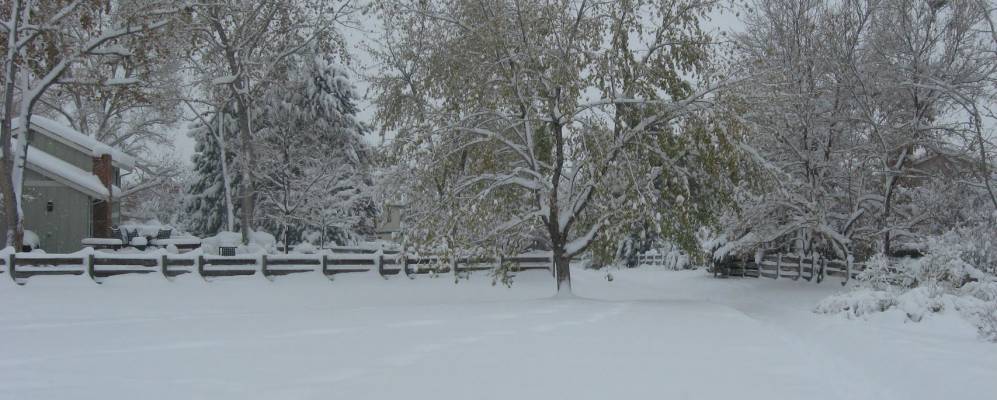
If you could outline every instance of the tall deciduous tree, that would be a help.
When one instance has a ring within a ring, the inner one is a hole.
[[[927,171],[918,170],[919,161],[930,154],[971,160],[985,142],[981,134],[981,103],[985,103],[997,66],[993,53],[995,42],[988,39],[985,7],[978,2],[891,0],[851,0],[838,2],[785,0],[755,0],[746,20],[747,30],[737,38],[739,59],[751,81],[740,87],[737,96],[748,101],[743,118],[751,131],[744,144],[760,167],[763,187],[746,201],[737,243],[749,247],[762,245],[846,257],[854,252],[891,254],[896,237],[916,237],[916,232],[934,213],[916,212],[912,181],[923,180]],[[979,171],[989,170],[984,146]],[[956,178],[955,182],[973,180],[972,175],[988,175],[984,172]]]
[[[175,40],[181,33],[176,31],[177,23],[160,29],[119,39],[114,45],[127,57],[88,57],[71,66],[62,84],[52,90],[40,101],[39,110],[64,120],[78,131],[135,156],[148,155],[161,146],[172,144],[171,128],[180,118],[181,105],[180,83],[184,78],[180,76],[181,58],[185,42]],[[125,23],[127,18],[142,8],[162,5],[162,0],[112,0],[106,17],[95,21],[100,25],[95,29],[106,30]],[[86,32],[73,31],[78,36]]]
[[[409,235],[450,249],[467,248],[513,249],[544,247],[552,252],[558,292],[570,292],[569,261],[591,245],[600,233],[629,216],[649,214],[627,210],[652,208],[657,202],[653,185],[667,168],[677,181],[702,160],[694,155],[664,151],[660,145],[667,137],[691,134],[684,123],[691,114],[706,108],[713,87],[705,75],[711,38],[699,25],[713,5],[712,1],[689,0],[604,2],[580,0],[535,1],[427,0],[392,0],[379,2],[387,32],[384,50],[378,54],[389,70],[374,83],[378,90],[378,118],[393,135],[393,153],[404,167],[415,169],[413,191],[406,193],[408,220],[415,227]],[[725,130],[702,130],[707,152],[716,151],[715,138],[725,135]],[[649,156],[663,161],[655,168],[644,162]]]

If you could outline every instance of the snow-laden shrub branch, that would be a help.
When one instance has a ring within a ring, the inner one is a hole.
[[[976,327],[981,337],[991,341],[997,341],[997,277],[971,263],[978,258],[977,252],[982,242],[994,240],[990,237],[966,237],[953,231],[945,235],[929,238],[925,255],[919,258],[890,258],[878,255],[867,262],[867,268],[858,275],[859,285],[853,290],[829,297],[818,304],[814,312],[828,314],[842,314],[852,318],[858,317],[862,318],[875,313],[893,311],[903,312],[908,321],[917,322],[933,314],[955,312]]]

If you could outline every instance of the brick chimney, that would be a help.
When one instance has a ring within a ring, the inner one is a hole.
[[[113,223],[112,212],[112,199],[102,199],[105,201],[98,201],[93,205],[92,214],[92,219],[93,235],[96,237],[110,237]],[[108,154],[104,154],[93,158],[93,172],[112,195],[113,175],[112,157]]]

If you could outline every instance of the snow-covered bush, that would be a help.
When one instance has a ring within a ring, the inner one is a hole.
[[[29,247],[33,250],[41,248],[41,240],[39,236],[34,232],[30,230],[23,230],[23,245]]]
[[[309,242],[303,242],[298,244],[293,247],[293,252],[303,254],[312,254],[317,251],[317,247]]]
[[[908,321],[919,322],[933,314],[942,313],[957,313],[976,328],[981,338],[997,343],[997,282],[973,282],[961,288],[953,290],[937,283],[928,284],[908,290],[893,288],[882,290],[865,287],[858,287],[853,290],[831,296],[821,301],[815,308],[815,312],[825,314],[838,314],[853,318],[864,318],[872,314],[891,311],[902,312]]]
[[[816,307],[815,312],[826,314],[837,314],[842,313],[850,317],[859,317],[874,312],[883,312],[897,305],[895,293],[889,291],[872,289],[863,287],[847,292],[831,296],[821,301]]]
[[[919,258],[891,258],[878,254],[866,262],[866,269],[859,274],[859,280],[865,282],[872,287],[881,290],[889,287],[914,288],[929,283],[942,285],[947,289],[959,288],[970,282],[993,279],[993,275],[982,271],[970,262],[979,259],[976,252],[976,244],[971,241],[967,241],[960,235],[952,233],[941,236],[929,238],[926,243],[926,254]]]
[[[997,277],[976,267],[973,262],[979,260],[979,242],[991,239],[974,240],[955,232],[927,239],[925,256],[918,258],[891,258],[880,255],[875,256],[866,263],[866,269],[858,275],[859,284],[854,290],[829,297],[818,304],[814,312],[829,314],[842,314],[852,317],[862,317],[868,314],[893,310],[903,312],[907,320],[917,322],[935,313],[956,312],[977,328],[981,338],[997,342]]]

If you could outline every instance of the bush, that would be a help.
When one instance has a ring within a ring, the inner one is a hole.
[[[859,317],[876,312],[883,312],[893,307],[897,304],[896,298],[894,294],[886,291],[869,289],[870,288],[857,288],[856,290],[831,296],[821,301],[816,307],[815,312],[826,314],[844,314],[850,318]]]
[[[908,321],[917,322],[930,315],[949,311],[956,312],[976,327],[981,338],[997,342],[997,280],[987,265],[980,269],[975,263],[991,259],[992,249],[987,243],[992,240],[992,233],[976,238],[968,237],[970,231],[956,231],[928,239],[923,247],[927,250],[921,258],[892,258],[879,255],[872,257],[866,264],[866,269],[858,275],[859,284],[854,290],[832,296],[820,302],[815,309],[817,313],[846,315],[850,318],[891,310],[902,311]]]
[[[926,245],[927,250],[925,256],[918,258],[893,258],[878,254],[869,259],[866,264],[866,269],[857,276],[859,280],[876,289],[882,290],[894,287],[910,289],[929,284],[938,284],[947,289],[957,289],[971,282],[993,280],[993,275],[987,273],[974,266],[970,261],[975,260],[974,244],[960,239],[959,235],[946,235],[929,239]]]

